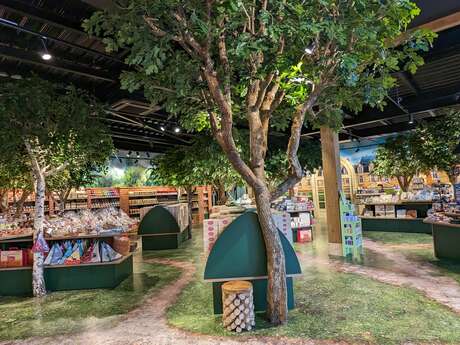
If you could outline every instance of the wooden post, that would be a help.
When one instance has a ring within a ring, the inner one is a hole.
[[[324,182],[326,203],[326,216],[328,232],[328,237],[330,245],[330,254],[341,255],[341,244],[342,240],[341,231],[339,198],[339,192],[342,188],[340,155],[339,154],[338,133],[328,127],[323,126],[320,130],[321,136],[322,157]]]

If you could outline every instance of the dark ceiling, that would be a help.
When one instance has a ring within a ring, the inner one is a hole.
[[[188,143],[191,136],[183,132],[176,132],[177,124],[159,107],[152,107],[146,103],[141,94],[129,94],[120,89],[118,76],[122,70],[128,68],[123,62],[124,53],[107,54],[100,40],[88,36],[80,26],[97,8],[109,7],[111,0],[0,0],[0,76],[26,76],[32,71],[49,79],[64,82],[71,82],[80,87],[88,90],[110,105],[108,123],[116,146],[121,149],[161,152],[174,145]],[[413,115],[415,124],[420,119],[442,114],[442,108],[460,104],[460,25],[440,32],[433,49],[424,56],[426,63],[414,76],[404,73],[397,73],[398,87],[393,90],[387,106],[383,112],[367,109],[357,115],[349,116],[345,119],[345,131],[360,137],[371,136],[410,129],[409,117]],[[460,0],[418,0],[418,4],[422,9],[422,13],[413,24],[417,26],[460,11]],[[53,60],[43,61],[37,53],[43,50],[42,36],[45,40],[47,48],[53,55]],[[304,129],[304,136],[316,136],[316,130]],[[350,134],[342,134],[343,139]]]

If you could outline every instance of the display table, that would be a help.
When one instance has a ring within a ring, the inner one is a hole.
[[[372,212],[374,216],[361,216],[362,222],[362,231],[406,232],[411,233],[424,233],[431,234],[431,227],[422,221],[427,216],[427,212],[432,206],[432,201],[398,201],[400,202],[376,203],[370,203],[365,205],[365,210]],[[397,217],[397,210],[414,210],[418,213],[416,218],[406,217]],[[384,215],[385,216],[376,216],[376,207],[387,207],[394,208],[394,211]]]
[[[434,247],[434,251],[435,255],[438,259],[447,259],[451,260],[460,261],[460,224],[454,224],[443,222],[435,222],[427,219],[423,222],[431,228],[433,236]]]
[[[180,244],[191,238],[191,228],[188,223],[188,208],[186,204],[175,204],[166,206],[158,205],[148,210],[143,217],[139,225],[138,233],[142,238],[142,250],[156,250],[175,249],[179,248]]]
[[[85,263],[66,265],[46,265],[44,269],[45,284],[48,291],[78,290],[85,289],[114,288],[133,273],[133,260],[131,252],[129,255],[124,256],[117,260],[109,262]],[[20,267],[0,268],[0,296],[19,296],[32,295],[32,266]],[[0,241],[0,249],[5,250],[13,248],[30,248],[32,245],[32,237],[27,238],[9,239]],[[82,235],[75,238],[65,237],[61,237],[45,238],[49,242],[65,240],[88,239],[98,239],[110,241],[114,234],[108,235]]]
[[[263,312],[266,308],[267,280],[267,263],[266,250],[257,214],[251,210],[236,218],[220,235],[212,248],[207,261],[204,276],[205,281],[212,282],[213,288],[214,314],[222,314],[223,309],[222,302],[222,285],[226,282],[236,280],[244,280],[252,283],[254,296],[254,310]],[[294,298],[293,277],[301,275],[301,268],[294,249],[284,235],[279,231],[286,262],[286,276],[288,304],[289,309],[294,308]]]

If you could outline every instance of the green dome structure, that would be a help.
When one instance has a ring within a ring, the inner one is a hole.
[[[142,237],[142,250],[154,250],[177,249],[181,243],[186,241],[191,238],[191,233],[190,226],[181,229],[174,216],[164,207],[158,204],[147,212],[139,224],[138,234]]]
[[[256,311],[264,311],[266,307],[267,273],[267,261],[265,244],[257,214],[252,211],[248,211],[234,220],[218,238],[209,255],[204,274],[204,279],[213,283],[214,314],[222,314],[222,297],[221,287],[223,283],[232,280],[247,280],[253,284],[254,296],[254,306]],[[293,248],[285,236],[279,232],[286,260],[286,265],[288,297],[288,305],[290,309],[294,308],[293,277],[301,275],[300,264]]]

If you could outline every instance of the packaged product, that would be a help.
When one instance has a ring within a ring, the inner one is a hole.
[[[106,242],[101,242],[100,246],[101,248],[101,256],[102,262],[109,262],[120,259],[122,256],[118,253],[113,250]]]
[[[44,264],[47,265],[54,265],[58,264],[63,255],[63,252],[61,246],[57,243],[55,243],[51,248],[51,249],[46,258]]]

